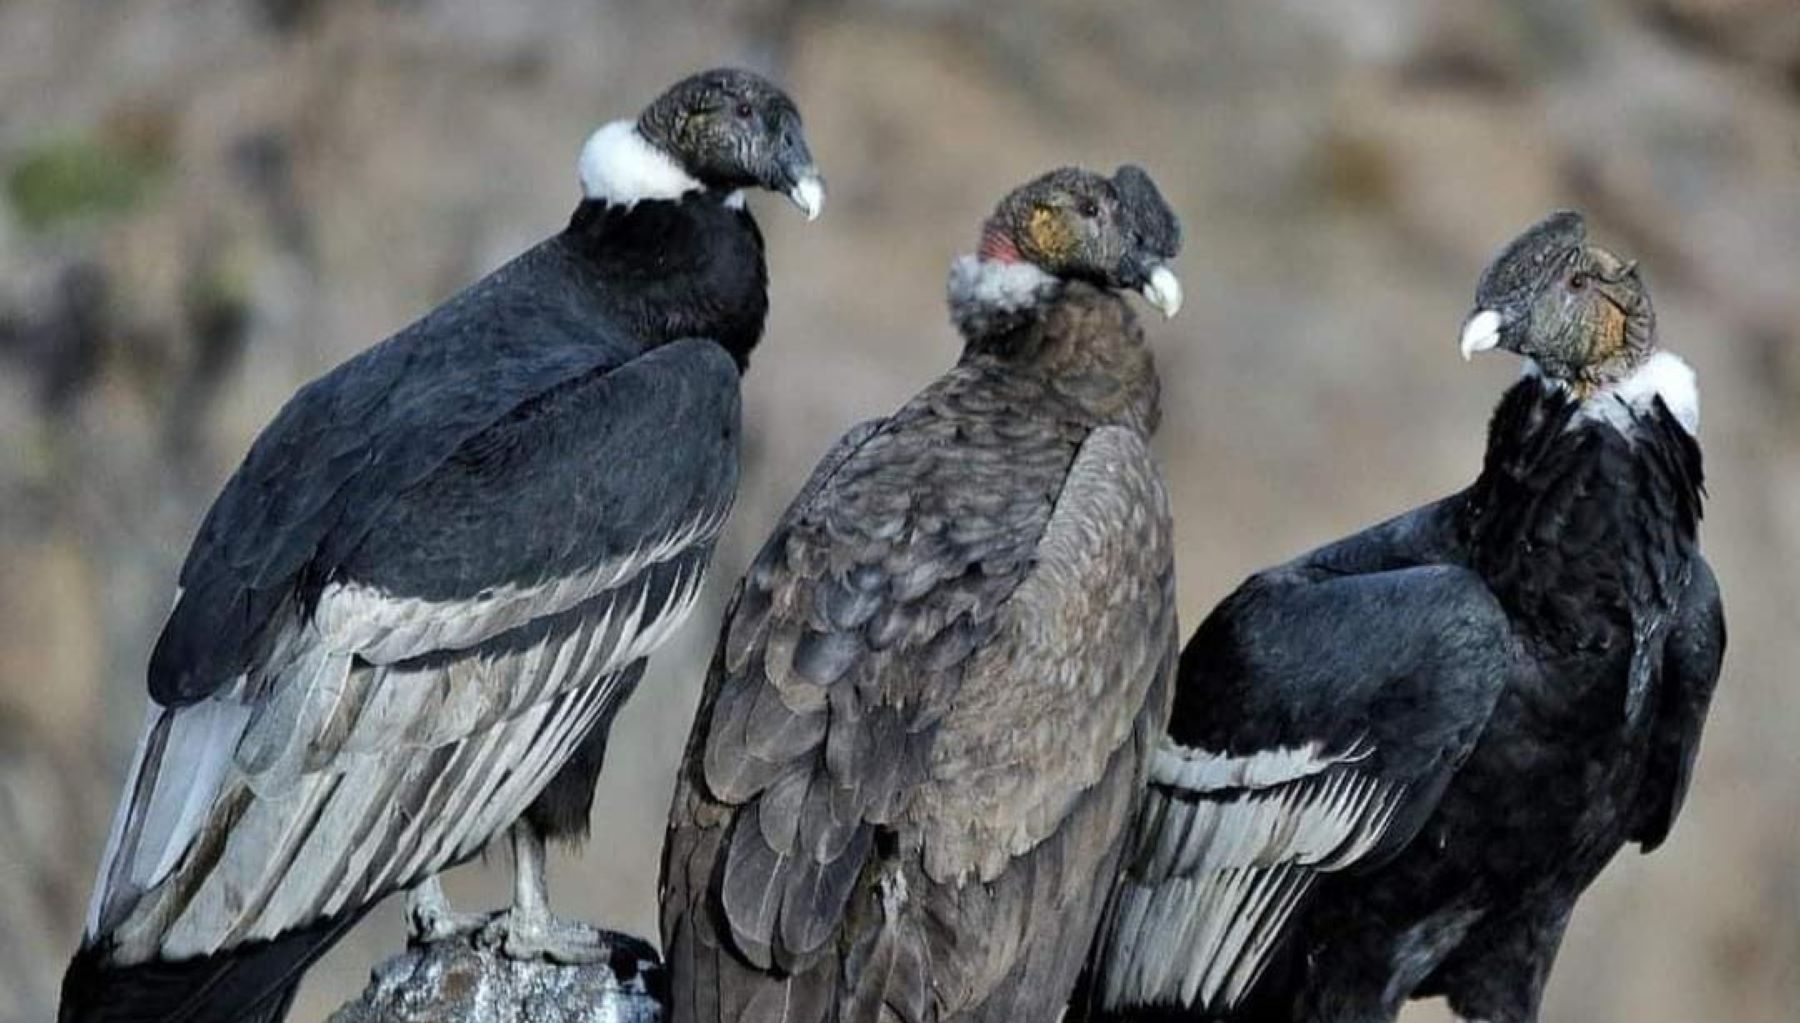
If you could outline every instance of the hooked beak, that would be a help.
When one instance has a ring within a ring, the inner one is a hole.
[[[1164,265],[1158,265],[1152,269],[1141,291],[1142,296],[1167,318],[1173,318],[1180,310],[1183,300],[1182,288],[1176,275]]]
[[[1491,350],[1499,345],[1503,320],[1500,313],[1491,309],[1482,309],[1471,315],[1464,324],[1460,339],[1460,352],[1465,361],[1471,360],[1474,354]]]
[[[809,222],[817,219],[823,209],[825,198],[825,187],[823,179],[815,169],[810,165],[797,175],[797,180],[786,193],[788,197],[806,216]]]

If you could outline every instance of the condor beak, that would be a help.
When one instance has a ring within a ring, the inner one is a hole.
[[[1465,361],[1471,360],[1474,354],[1491,350],[1499,344],[1503,317],[1496,310],[1484,309],[1472,314],[1465,323],[1460,336],[1460,352]]]
[[[825,200],[825,188],[823,180],[816,170],[808,168],[788,191],[787,196],[806,216],[809,222],[815,220],[822,212]]]
[[[1167,318],[1173,318],[1180,310],[1183,300],[1183,292],[1178,278],[1169,268],[1158,265],[1150,273],[1148,279],[1140,291],[1143,297]]]

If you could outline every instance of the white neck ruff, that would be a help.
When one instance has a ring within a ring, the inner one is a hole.
[[[619,120],[603,125],[592,134],[583,146],[578,162],[578,173],[584,197],[627,208],[645,200],[671,200],[704,187],[671,157],[646,140],[632,120]]]
[[[1030,262],[1007,262],[983,259],[973,254],[964,254],[953,261],[948,278],[948,301],[953,321],[966,336],[982,336],[1017,313],[1040,303],[1048,292],[1060,284],[1059,280]]]
[[[1683,359],[1671,352],[1658,350],[1628,375],[1603,387],[1586,400],[1581,411],[1582,418],[1607,422],[1624,432],[1629,429],[1636,415],[1647,411],[1658,397],[1690,435],[1698,435],[1700,411],[1696,372]],[[1526,360],[1527,372],[1542,374],[1534,361]]]

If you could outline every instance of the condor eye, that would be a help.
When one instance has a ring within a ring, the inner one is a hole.
[[[1579,271],[1575,271],[1568,276],[1566,285],[1570,291],[1578,292],[1584,290],[1587,286],[1589,282],[1589,276],[1585,272]]]
[[[752,104],[746,101],[740,101],[736,106],[734,111],[737,117],[741,119],[749,119],[754,112]]]

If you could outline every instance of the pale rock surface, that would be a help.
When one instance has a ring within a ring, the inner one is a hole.
[[[650,945],[624,934],[611,934],[613,954],[609,961],[579,965],[516,961],[466,940],[448,940],[413,948],[378,965],[361,997],[332,1014],[328,1023],[660,1023],[663,1017],[661,994],[665,987],[660,959]]]

